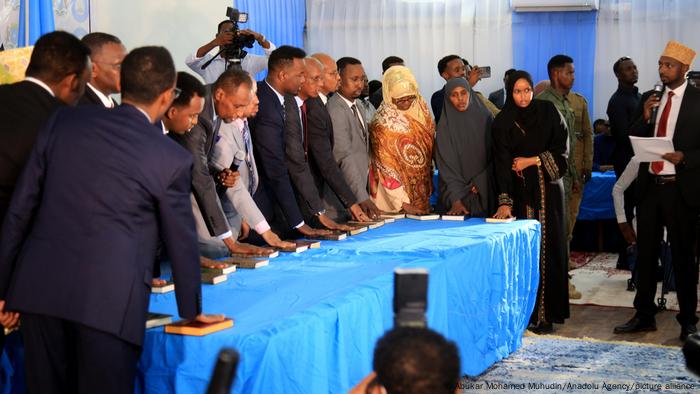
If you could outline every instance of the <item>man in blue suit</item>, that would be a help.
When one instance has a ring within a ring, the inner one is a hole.
[[[254,196],[254,200],[275,232],[292,237],[305,236],[309,237],[328,234],[326,230],[313,229],[305,223],[295,195],[285,159],[285,105],[295,106],[293,95],[298,94],[304,79],[304,59],[307,55],[302,49],[289,46],[281,46],[271,53],[268,64],[269,72],[265,80],[258,82],[259,111],[250,124],[256,162],[258,166],[261,184]],[[325,212],[316,212],[317,217]],[[285,104],[285,95],[287,100],[289,104]]]
[[[216,321],[223,317],[201,315],[199,257],[190,200],[192,157],[170,139],[163,138],[161,129],[153,125],[170,105],[175,95],[175,69],[170,53],[163,47],[145,47],[134,50],[124,59],[121,72],[123,105],[113,110],[91,106],[56,111],[41,131],[13,195],[2,229],[0,241],[0,300],[7,301],[4,309],[21,313],[26,366],[27,386],[30,393],[131,393],[144,335],[150,292],[152,266],[159,236],[171,258],[180,315],[191,320]]]

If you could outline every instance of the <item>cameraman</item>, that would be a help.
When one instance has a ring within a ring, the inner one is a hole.
[[[215,48],[223,49],[224,46],[233,42],[234,36],[233,30],[235,24],[230,20],[226,20],[219,23],[218,28],[218,33],[214,39],[198,49],[196,53],[189,55],[185,61],[188,66],[205,80],[206,84],[210,84],[216,81],[219,76],[225,71],[226,65],[226,60],[223,56],[224,52],[218,56],[206,69],[202,70],[201,66],[212,58],[210,51]],[[248,29],[241,29],[238,34],[252,36],[264,50],[265,56],[250,54],[241,59],[241,67],[250,74],[254,75],[266,69],[269,55],[276,47],[274,44],[266,40],[264,35]]]

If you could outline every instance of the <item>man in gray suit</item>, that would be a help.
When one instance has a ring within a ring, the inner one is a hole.
[[[235,228],[241,228],[239,239],[247,239],[251,227],[269,246],[284,248],[294,247],[293,243],[282,241],[273,231],[252,197],[257,189],[259,182],[259,177],[254,157],[250,132],[246,119],[254,116],[258,110],[257,86],[251,77],[253,96],[252,102],[246,107],[243,116],[230,123],[222,125],[219,132],[219,140],[215,143],[209,164],[213,168],[218,171],[223,171],[227,169],[235,170],[241,175],[232,187],[219,188],[219,195],[224,212],[231,226]],[[200,244],[205,243],[206,247],[201,250],[210,257],[217,257],[225,253],[225,246],[218,240],[204,235],[205,240],[200,234]]]
[[[203,109],[193,127],[186,133],[169,133],[169,136],[190,152],[195,159],[192,174],[192,204],[199,235],[207,231],[210,236],[222,241],[230,253],[256,255],[272,253],[272,249],[265,249],[235,241],[234,230],[238,235],[238,228],[231,228],[223,212],[216,190],[215,179],[223,186],[233,186],[236,182],[239,174],[227,168],[222,171],[217,171],[209,167],[209,156],[218,137],[218,133],[222,123],[230,123],[233,119],[241,117],[252,98],[252,86],[248,74],[242,70],[230,69],[223,73],[213,85],[207,86]]]
[[[344,57],[337,61],[338,70],[340,75],[340,84],[337,93],[328,99],[327,108],[332,120],[334,135],[333,155],[340,168],[344,178],[364,212],[372,219],[378,218],[381,212],[371,200],[368,191],[369,161],[369,152],[370,148],[368,130],[369,122],[361,108],[359,100],[364,84],[364,69],[359,59]],[[324,193],[324,198],[328,215],[335,220],[343,221],[349,219],[349,215],[334,193]]]

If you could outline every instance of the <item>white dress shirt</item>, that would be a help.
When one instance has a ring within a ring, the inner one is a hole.
[[[352,110],[353,105],[355,105],[357,109],[357,116],[356,116],[360,121],[366,131],[367,129],[367,125],[366,125],[364,120],[361,115],[362,111],[364,112],[359,105],[356,105],[355,100],[351,101],[346,98],[341,94],[339,93],[335,93],[338,94],[341,98],[348,106]]]
[[[97,96],[105,107],[108,108],[114,108],[115,104],[112,98],[111,97],[104,94],[97,89],[92,85],[89,83],[87,83],[87,87],[93,91]]]
[[[665,138],[672,140],[674,135],[679,112],[683,97],[688,84],[687,79],[685,82],[680,86],[673,90],[666,89],[662,95],[654,127],[654,136],[658,135],[657,134],[660,120],[667,101],[668,101],[668,92],[673,91],[674,94],[671,103],[671,107],[667,121],[666,134]],[[663,170],[657,175],[675,175],[675,165],[667,161],[663,161]],[[650,165],[649,172],[653,174],[653,172]]]
[[[616,217],[618,223],[623,223],[627,222],[624,203],[624,193],[634,181],[637,177],[639,169],[639,163],[635,157],[632,157],[623,172],[617,180],[613,188],[612,193]]]

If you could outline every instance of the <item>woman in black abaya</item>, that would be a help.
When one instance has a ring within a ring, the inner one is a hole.
[[[568,280],[567,266],[568,262],[562,177],[567,169],[567,132],[558,112],[550,102],[533,99],[533,85],[530,75],[524,71],[518,71],[510,76],[506,88],[507,100],[502,112],[496,116],[492,127],[493,147],[498,200],[499,207],[494,217],[503,218],[514,216],[520,219],[537,219],[541,224],[540,277],[535,308],[532,314],[529,329],[537,333],[553,332],[552,323],[563,323],[569,315]]]

